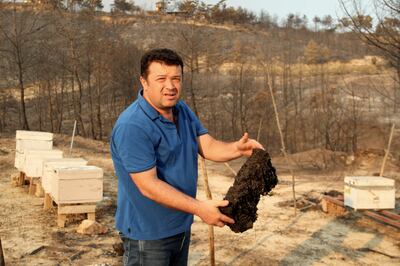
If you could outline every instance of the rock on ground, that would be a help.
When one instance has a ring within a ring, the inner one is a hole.
[[[94,235],[103,234],[107,233],[108,229],[108,228],[95,221],[89,220],[88,221],[87,219],[82,221],[77,230],[77,232],[81,234]]]

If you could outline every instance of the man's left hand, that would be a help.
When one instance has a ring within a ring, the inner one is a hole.
[[[251,156],[253,149],[257,148],[265,150],[264,149],[264,147],[257,141],[253,139],[250,139],[247,132],[245,132],[241,139],[236,142],[236,147],[240,154],[248,157]]]

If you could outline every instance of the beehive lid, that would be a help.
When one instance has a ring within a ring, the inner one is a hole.
[[[374,176],[347,176],[344,181],[345,183],[346,184],[354,186],[367,187],[378,186],[394,186],[394,180],[392,179],[382,177]]]
[[[17,130],[16,133],[16,139],[33,140],[45,140],[52,141],[53,139],[53,133],[36,131],[31,131]]]
[[[59,179],[81,179],[98,178],[102,178],[103,176],[103,169],[95,166],[56,166],[54,170]]]
[[[59,164],[75,163],[84,165],[87,164],[88,161],[82,158],[52,158],[50,159],[46,159],[44,162],[45,165],[51,166]]]
[[[32,158],[43,158],[55,156],[61,156],[63,155],[63,151],[55,149],[51,150],[25,150],[25,153],[27,157]]]

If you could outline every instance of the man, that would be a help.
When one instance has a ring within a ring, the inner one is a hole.
[[[183,61],[177,53],[168,49],[155,49],[144,54],[141,60],[141,74],[140,81],[143,89],[139,93],[138,98],[120,115],[113,129],[111,140],[111,153],[118,180],[118,205],[116,215],[116,227],[120,232],[124,245],[124,265],[187,265],[190,236],[190,228],[193,221],[193,215],[197,215],[207,224],[221,227],[228,223],[235,223],[232,219],[220,213],[218,207],[228,205],[229,201],[200,201],[196,199],[197,177],[197,162],[198,154],[209,160],[218,161],[227,161],[244,155],[250,156],[253,148],[263,148],[256,140],[249,139],[247,133],[238,141],[230,143],[220,142],[211,137],[191,110],[180,98],[183,75]]]

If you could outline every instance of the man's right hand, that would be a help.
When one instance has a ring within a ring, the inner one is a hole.
[[[205,200],[207,201],[203,201],[199,202],[199,207],[195,215],[199,216],[202,220],[204,222],[210,225],[212,225],[222,227],[227,223],[229,223],[233,224],[234,220],[227,216],[223,214],[219,211],[218,207],[224,207],[228,205],[230,201],[224,200],[220,201],[212,200]]]

